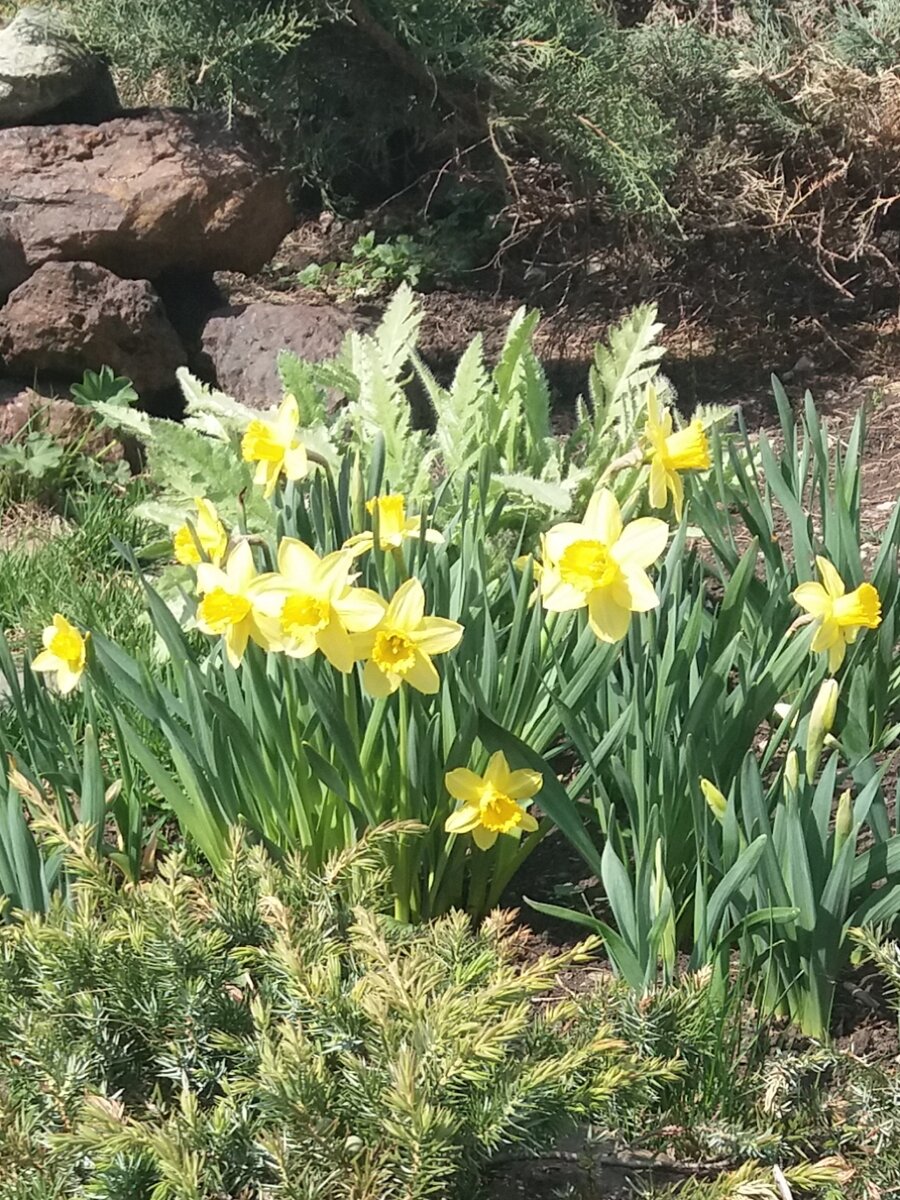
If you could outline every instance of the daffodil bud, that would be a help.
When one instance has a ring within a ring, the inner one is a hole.
[[[839,686],[836,680],[829,678],[824,681],[820,687],[813,705],[808,728],[806,750],[806,773],[809,780],[814,777],[824,745],[826,736],[830,731],[835,718],[839,694]]]
[[[842,794],[839,800],[835,817],[835,830],[834,859],[836,860],[846,842],[852,833],[853,825],[853,807],[851,793],[848,788]]]
[[[714,817],[722,824],[727,810],[727,799],[718,787],[708,779],[700,778],[700,787],[703,795]]]
[[[795,750],[790,750],[787,755],[785,762],[784,774],[785,782],[792,791],[796,791],[799,783],[799,762],[797,754]]]

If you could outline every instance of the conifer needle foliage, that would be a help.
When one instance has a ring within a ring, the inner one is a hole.
[[[339,1200],[469,1196],[495,1155],[546,1150],[554,1136],[582,1121],[608,1123],[616,1107],[644,1101],[676,1073],[673,1065],[652,1055],[636,1055],[603,1025],[578,1022],[571,1003],[533,1002],[591,948],[587,943],[522,965],[508,916],[494,915],[475,932],[459,913],[417,930],[399,927],[381,911],[385,890],[382,829],[314,877],[297,859],[275,868],[260,851],[237,847],[220,881],[198,880],[175,856],[152,882],[117,891],[84,847],[69,846],[70,869],[79,876],[69,905],[0,928],[0,1199],[75,1197],[85,1200]]]

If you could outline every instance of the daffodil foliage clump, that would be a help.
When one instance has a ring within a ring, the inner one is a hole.
[[[219,1200],[248,1197],[382,1200],[470,1196],[496,1157],[547,1150],[555,1136],[588,1120],[612,1129],[618,1112],[649,1103],[678,1069],[664,1059],[635,1053],[598,1023],[578,1021],[577,1006],[547,996],[561,972],[584,955],[585,946],[523,965],[508,920],[498,914],[474,933],[461,913],[411,931],[382,913],[386,895],[377,840],[330,861],[323,877],[309,872],[297,858],[277,868],[260,849],[230,855],[219,880],[198,880],[174,857],[154,881],[121,890],[82,844],[65,848],[76,878],[71,905],[0,927],[0,1197],[4,1200],[89,1200]]]
[[[863,522],[860,488],[865,412],[842,441],[829,437],[809,396],[798,420],[778,385],[779,444],[702,416],[684,423],[662,375],[652,311],[634,313],[599,350],[572,434],[552,436],[546,382],[529,346],[533,318],[519,313],[491,374],[475,341],[444,390],[415,357],[416,309],[400,293],[374,336],[350,336],[343,358],[329,365],[282,363],[292,388],[271,412],[253,414],[184,380],[192,411],[187,429],[122,415],[170,465],[183,451],[182,478],[162,492],[165,570],[142,580],[157,643],[156,662],[138,661],[101,630],[80,628],[57,613],[29,667],[0,651],[20,729],[0,849],[0,884],[16,905],[40,909],[69,884],[64,865],[45,840],[55,821],[89,826],[94,847],[134,882],[152,861],[162,809],[217,873],[224,870],[236,826],[278,858],[300,849],[317,868],[383,823],[404,822],[391,851],[390,887],[398,920],[414,923],[463,906],[476,918],[492,910],[532,850],[551,832],[568,840],[603,893],[596,907],[534,903],[591,928],[620,975],[639,993],[674,978],[680,957],[725,979],[737,951],[764,1011],[789,1014],[808,1033],[825,1033],[852,926],[886,926],[900,914],[900,837],[893,798],[884,782],[900,698],[896,645],[900,508],[874,538]],[[413,428],[404,372],[411,362],[426,384],[437,415],[431,434]],[[326,385],[346,397],[337,417],[327,415]],[[115,749],[113,774],[98,761],[98,744]]]

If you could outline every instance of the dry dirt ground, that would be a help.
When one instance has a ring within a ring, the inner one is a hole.
[[[424,317],[418,347],[438,375],[451,373],[457,358],[476,333],[482,333],[488,358],[499,352],[510,317],[522,303],[541,309],[542,318],[534,344],[546,368],[561,420],[584,390],[595,344],[636,302],[657,302],[667,352],[662,367],[675,386],[681,407],[688,413],[699,403],[739,404],[750,430],[777,425],[769,380],[775,373],[798,404],[808,387],[836,437],[849,428],[861,404],[867,406],[869,432],[864,479],[864,499],[874,529],[883,524],[900,491],[900,308],[855,317],[841,303],[757,292],[726,294],[712,268],[706,291],[704,277],[691,281],[690,291],[657,279],[645,287],[622,287],[601,275],[553,294],[539,283],[512,282],[495,272],[473,272],[463,285],[435,289],[423,296]],[[225,274],[216,279],[230,302],[265,300],[281,303],[327,301],[297,282],[297,273],[310,263],[340,256],[355,229],[336,236],[315,221],[305,221],[285,240],[269,267],[252,279]]]

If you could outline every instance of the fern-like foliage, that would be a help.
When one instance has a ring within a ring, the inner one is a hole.
[[[409,287],[403,284],[394,295],[376,331],[371,335],[350,333],[341,359],[355,381],[347,394],[347,403],[339,419],[338,428],[347,432],[365,458],[377,438],[383,440],[386,476],[392,488],[415,493],[422,474],[426,448],[424,434],[414,429],[410,402],[405,390],[402,374],[410,361],[422,316],[421,308]]]
[[[656,319],[657,313],[656,305],[640,305],[618,325],[610,329],[608,346],[597,344],[590,374],[590,395],[594,410],[595,436],[599,439],[614,429],[622,438],[635,428],[638,420],[638,411],[647,387],[656,377],[664,350],[657,340],[663,327]]]

